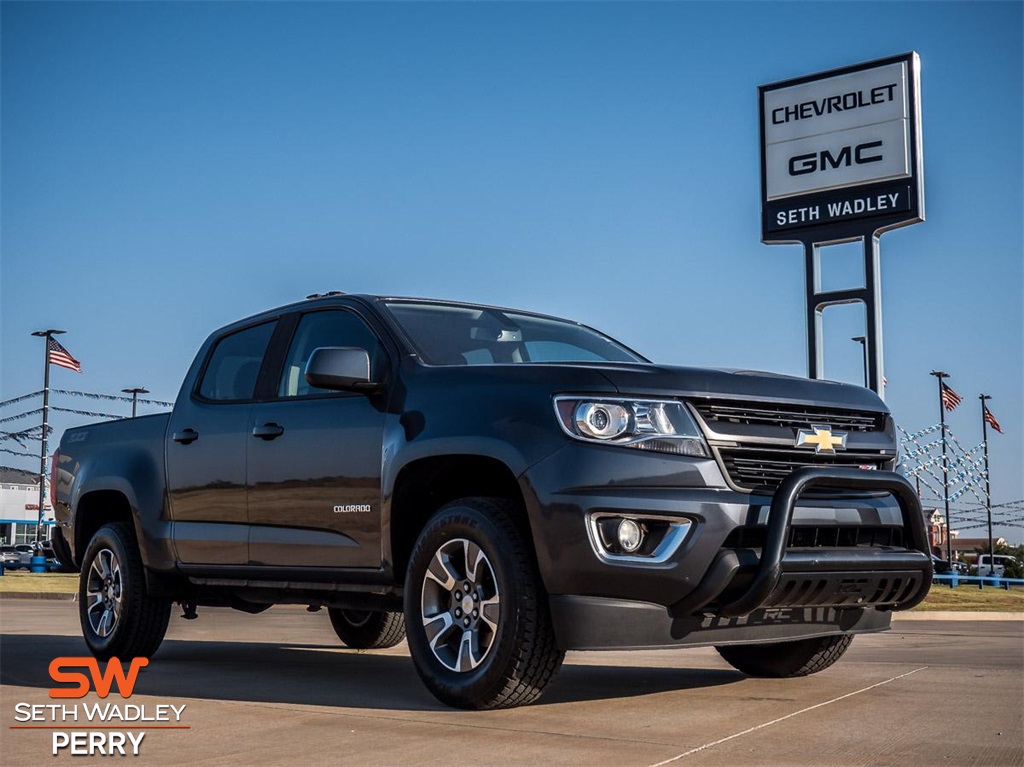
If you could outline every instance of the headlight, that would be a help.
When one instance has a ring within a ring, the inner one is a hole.
[[[702,435],[684,404],[674,400],[634,400],[614,398],[589,398],[562,396],[555,398],[554,404],[559,423],[569,436],[584,441],[707,458],[710,454]]]
[[[575,425],[580,434],[593,439],[604,440],[614,439],[623,435],[628,431],[630,423],[630,412],[622,405],[614,403],[594,403],[584,402],[577,405],[573,414]]]

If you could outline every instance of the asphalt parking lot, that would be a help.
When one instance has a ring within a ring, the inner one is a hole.
[[[147,729],[136,763],[228,765],[593,765],[1024,765],[1024,621],[897,621],[891,633],[859,637],[844,659],[824,673],[797,680],[751,680],[732,670],[712,649],[570,654],[558,680],[539,704],[513,711],[459,712],[439,705],[421,685],[403,645],[388,651],[362,653],[341,648],[324,613],[310,615],[300,608],[279,607],[257,616],[206,608],[195,622],[173,617],[167,640],[140,675],[131,704],[186,706],[179,723],[189,729]],[[79,633],[76,605],[62,601],[10,600],[0,602],[0,707],[3,729],[2,762],[9,765],[53,764],[50,730],[14,729],[17,703],[50,704],[48,665],[55,657],[87,655]],[[100,702],[93,692],[84,701]],[[108,700],[124,703],[114,692]]]

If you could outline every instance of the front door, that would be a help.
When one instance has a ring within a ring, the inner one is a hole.
[[[379,568],[381,564],[381,473],[384,414],[382,398],[312,388],[303,377],[305,366],[314,348],[343,346],[365,348],[375,361],[384,353],[375,335],[357,314],[344,308],[309,312],[298,322],[283,367],[275,400],[254,405],[249,418],[247,485],[248,489],[249,553],[251,565],[329,568]]]

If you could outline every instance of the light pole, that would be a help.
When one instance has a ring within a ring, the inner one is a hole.
[[[44,348],[44,379],[40,462],[37,528],[35,538],[36,543],[41,541],[44,517],[46,470],[46,464],[48,448],[47,434],[48,430],[48,408],[50,369],[50,341],[53,336],[65,333],[67,331],[55,329],[31,332],[32,337],[40,337],[45,339]]]
[[[851,340],[860,343],[862,347],[864,374],[864,386],[869,388],[868,365],[868,353],[865,336],[858,336],[856,337],[852,337]]]
[[[124,393],[132,395],[132,418],[136,418],[138,395],[149,393],[148,389],[141,387],[136,387],[134,388],[128,388],[120,390]]]

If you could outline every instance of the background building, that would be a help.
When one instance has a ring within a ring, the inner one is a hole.
[[[947,536],[947,527],[941,510],[929,508],[925,508],[923,511],[928,524],[927,530],[932,552],[941,558],[945,559],[946,544]],[[954,542],[958,534],[957,531],[953,530],[952,534]]]
[[[8,468],[0,468],[0,540],[3,544],[30,543],[35,540],[36,529],[38,520],[39,483],[38,475],[23,470]],[[53,513],[48,501],[44,505],[44,523],[50,526],[53,522]],[[45,537],[49,537],[48,531]]]

